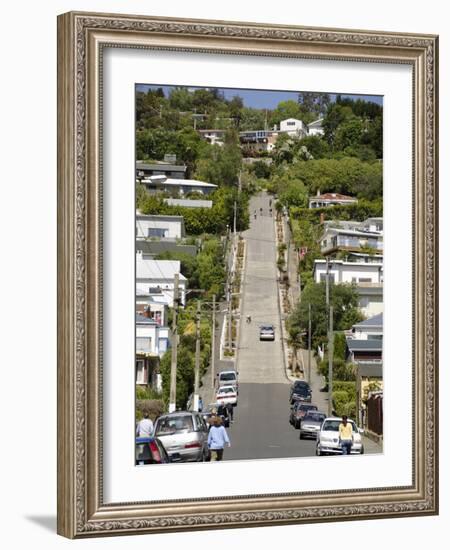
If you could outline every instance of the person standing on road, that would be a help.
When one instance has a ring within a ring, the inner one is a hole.
[[[137,437],[150,437],[153,435],[154,427],[153,423],[149,417],[149,414],[146,410],[143,415],[145,417],[139,421],[137,425],[136,432]]]
[[[353,442],[353,431],[352,424],[347,421],[348,419],[346,415],[342,415],[342,421],[339,426],[339,438],[342,449],[342,453],[345,455],[350,455],[351,449]]]
[[[211,461],[221,461],[223,457],[224,448],[225,446],[229,447],[231,446],[229,438],[225,428],[222,424],[220,417],[214,417],[213,424],[210,429],[208,436],[208,446],[211,452]]]

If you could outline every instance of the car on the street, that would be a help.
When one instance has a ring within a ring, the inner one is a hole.
[[[318,410],[318,407],[315,405],[301,401],[296,401],[291,409],[290,418],[290,422],[294,427],[295,429],[299,429],[301,424],[302,420],[307,412],[311,410]]]
[[[222,422],[225,427],[229,427],[231,419],[228,411],[227,407],[218,403],[210,403],[201,413],[205,421],[209,424],[211,417],[215,416],[219,416],[221,418]]]
[[[170,459],[163,445],[159,439],[154,437],[136,437],[135,454],[135,464],[137,465],[158,464],[169,463]]]
[[[216,400],[219,404],[223,405],[230,404],[236,407],[237,403],[237,388],[231,384],[227,386],[223,386],[219,388],[216,394]]]
[[[266,340],[269,341],[274,341],[275,339],[275,329],[273,325],[271,324],[265,324],[260,326],[259,333],[259,337],[260,341]]]
[[[312,391],[309,384],[306,381],[300,380],[295,382],[291,387],[290,392],[290,401],[291,405],[298,401],[311,402],[312,396]]]
[[[210,454],[207,442],[208,434],[208,427],[202,415],[199,413],[191,411],[178,411],[160,416],[155,423],[154,434],[162,443],[170,458],[171,462],[181,462],[204,461],[209,460]]]
[[[323,421],[317,436],[316,453],[317,456],[328,454],[342,454],[342,450],[339,439],[339,426],[343,420],[339,417],[327,417]],[[364,447],[362,441],[361,434],[356,424],[353,420],[348,419],[347,421],[352,425],[353,443],[351,450],[351,454],[364,454]]]
[[[316,410],[309,410],[303,417],[300,424],[300,432],[299,439],[308,438],[312,438],[316,439],[319,432],[322,424],[327,415]]]
[[[234,370],[225,370],[227,371],[222,371],[217,374],[218,380],[218,384],[219,388],[223,386],[227,386],[231,385],[236,387],[237,393],[239,389],[238,382],[238,372]]]

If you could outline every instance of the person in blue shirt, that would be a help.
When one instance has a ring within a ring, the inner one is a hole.
[[[230,441],[227,433],[225,428],[222,424],[221,418],[217,416],[218,417],[214,417],[213,424],[210,429],[208,436],[208,446],[211,452],[211,461],[221,461],[223,457],[224,448],[225,446],[230,447]]]

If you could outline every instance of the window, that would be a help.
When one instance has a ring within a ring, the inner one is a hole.
[[[145,352],[147,353],[151,351],[152,345],[152,341],[151,337],[137,337],[136,340],[136,352]]]
[[[287,126],[294,126],[296,125],[295,121],[288,121],[287,124]]]
[[[362,283],[368,283],[372,282],[371,278],[359,278],[359,282]]]
[[[145,376],[145,369],[144,360],[136,360],[136,383],[139,384],[144,384],[146,383]]]
[[[166,228],[148,228],[148,232],[147,236],[150,237],[158,237],[163,238],[167,236],[170,229]]]

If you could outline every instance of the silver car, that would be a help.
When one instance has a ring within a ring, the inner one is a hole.
[[[177,411],[159,417],[155,424],[154,436],[159,438],[170,458],[171,462],[181,462],[204,461],[209,460],[210,454],[207,443],[208,433],[208,428],[204,419],[200,413],[188,411]]]
[[[342,421],[342,419],[338,417],[328,417],[323,422],[317,436],[316,453],[317,457],[326,454],[342,454],[342,448],[339,439],[339,426]],[[353,420],[348,420],[352,427],[353,441],[351,449],[351,454],[364,454],[364,449],[360,431]]]
[[[321,427],[323,421],[325,420],[326,416],[325,414],[317,411],[312,410],[306,412],[300,423],[300,434],[299,438],[301,439],[309,437],[316,439]]]
[[[260,341],[263,340],[267,340],[271,341],[275,340],[275,330],[273,325],[269,324],[265,325],[261,325],[260,328],[260,333],[259,337]]]

